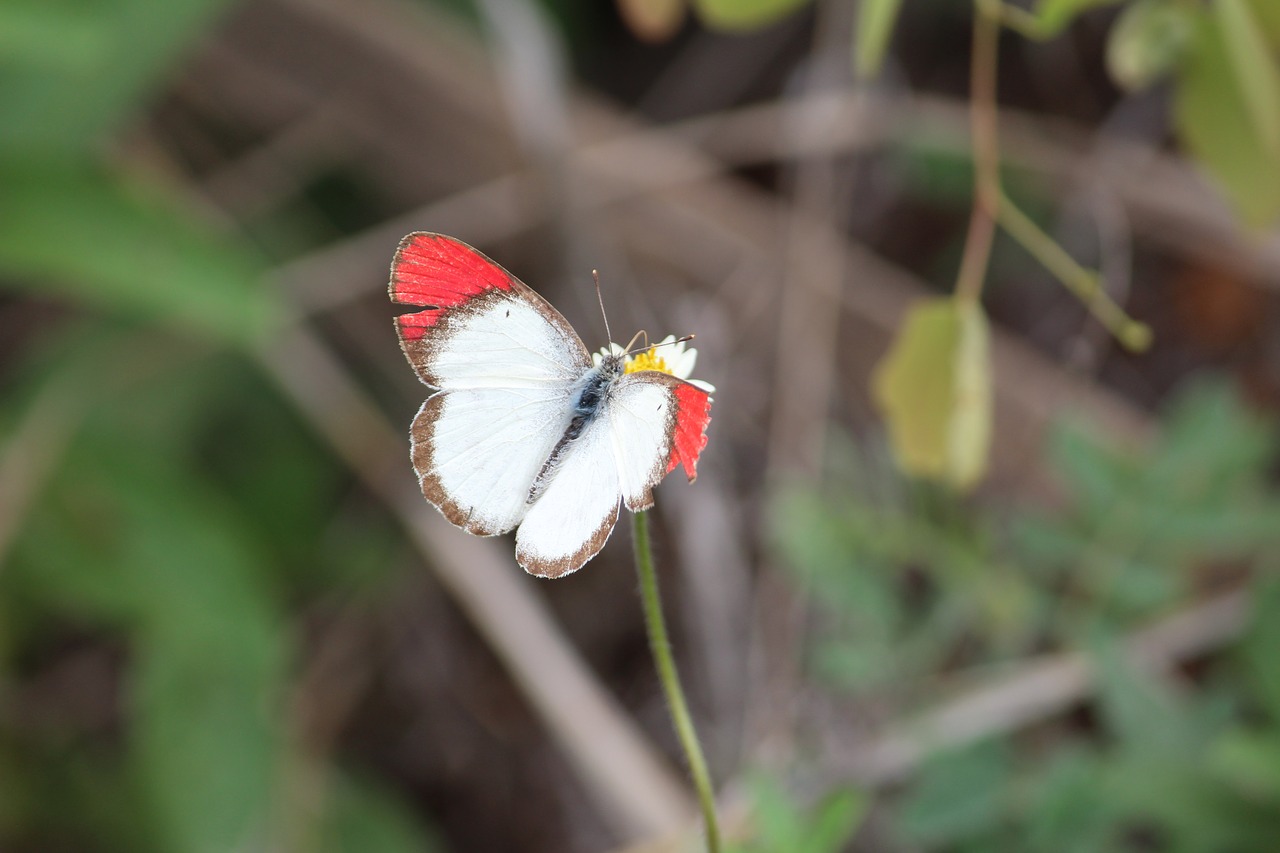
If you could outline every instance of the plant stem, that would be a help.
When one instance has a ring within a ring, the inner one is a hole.
[[[995,230],[997,213],[1001,198],[998,167],[999,160],[996,109],[997,53],[999,30],[999,19],[991,4],[982,0],[976,0],[970,75],[970,121],[974,159],[974,202],[955,292],[957,299],[978,302],[986,274]]]
[[[1002,23],[1029,35],[1040,23],[1032,16],[999,0],[974,0],[974,20],[970,76],[971,92],[970,123],[974,164],[974,204],[955,290],[957,300],[978,302],[987,272],[995,228],[997,224],[1028,251],[1071,291],[1106,329],[1131,351],[1143,351],[1151,344],[1151,328],[1130,318],[1107,294],[1097,273],[1083,267],[1004,195],[1000,180],[996,97],[999,31]]]
[[[1143,351],[1151,344],[1152,332],[1147,325],[1132,319],[1110,297],[1102,286],[1098,274],[1080,265],[1062,247],[1040,228],[1007,197],[1002,197],[997,214],[1000,226],[1068,288],[1121,344],[1131,351]]]
[[[708,853],[720,853],[720,836],[710,775],[683,692],[670,646],[662,610],[652,558],[647,512],[633,512],[633,532],[634,550],[643,608],[650,646],[670,709],[674,726],[685,753],[697,793],[704,820]]]

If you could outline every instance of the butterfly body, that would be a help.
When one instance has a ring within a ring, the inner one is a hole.
[[[560,461],[569,449],[572,442],[580,437],[589,424],[600,414],[613,384],[624,372],[622,357],[610,356],[599,365],[590,369],[582,378],[580,390],[570,396],[576,398],[569,423],[531,486],[526,503],[531,505],[539,498],[554,475]]]
[[[576,570],[599,551],[615,524],[620,502],[635,512],[652,506],[652,488],[680,463],[693,480],[709,417],[710,398],[705,390],[658,369],[628,372],[626,357],[612,352],[594,362],[572,327],[540,296],[476,250],[444,235],[417,233],[404,238],[392,264],[391,299],[425,309],[396,318],[402,349],[423,382],[435,389],[415,417],[411,432],[413,462],[425,497],[452,523],[476,535],[496,535],[516,529],[517,559],[531,573],[553,578]]]

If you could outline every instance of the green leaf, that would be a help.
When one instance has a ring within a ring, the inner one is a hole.
[[[984,742],[961,750],[933,757],[922,769],[899,813],[898,825],[908,840],[918,845],[929,845],[972,837],[988,830],[997,824],[1006,808],[1005,792],[1011,773],[1009,749],[1005,743]]]
[[[86,167],[53,162],[0,163],[0,183],[5,189],[4,205],[0,207],[0,270],[4,284],[79,302],[90,307],[198,333],[225,343],[244,345],[257,341],[282,314],[273,295],[263,287],[264,263],[240,243],[219,237],[174,201],[144,187],[120,182]]]
[[[1183,706],[1168,689],[1153,676],[1137,669],[1125,656],[1126,650],[1119,642],[1103,637],[1094,643],[1100,706],[1102,717],[1110,733],[1130,748],[1147,755],[1160,756],[1168,751],[1187,750],[1195,746],[1190,721]]]
[[[124,737],[130,768],[149,812],[147,825],[161,839],[160,850],[217,851],[261,846],[272,811],[271,794],[279,777],[285,743],[281,713],[286,645],[283,626],[265,583],[266,566],[244,518],[205,486],[197,472],[128,431],[85,429],[68,455],[39,512],[18,543],[23,555],[2,578],[55,612],[76,614],[83,622],[122,628],[132,641],[132,665],[125,676],[130,725]]]
[[[1265,148],[1273,157],[1280,156],[1280,72],[1275,57],[1269,52],[1264,35],[1246,0],[1216,0],[1211,6],[1216,12],[1237,82],[1255,129]]]
[[[855,71],[860,78],[869,79],[878,74],[901,7],[901,0],[862,0],[858,6],[854,60]]]
[[[1251,676],[1251,682],[1269,716],[1273,726],[1280,728],[1280,579],[1270,579],[1258,585],[1254,597],[1252,623],[1240,649],[1246,667]]]
[[[1047,38],[1061,33],[1080,14],[1093,8],[1117,3],[1121,0],[1041,0],[1035,11],[1035,17],[1040,35]]]
[[[842,789],[831,793],[813,810],[804,844],[801,849],[802,853],[839,853],[853,837],[866,816],[872,799],[860,790]]]
[[[751,793],[753,822],[761,848],[768,851],[781,850],[799,850],[805,831],[805,821],[792,802],[790,797],[776,779],[763,773],[755,773],[748,780]]]
[[[837,853],[853,835],[862,821],[870,804],[869,797],[855,789],[841,788],[830,792],[814,808],[803,810],[797,808],[791,796],[773,776],[757,772],[750,775],[748,781],[752,803],[752,824],[756,837],[743,849],[768,853]]]
[[[1123,10],[1108,37],[1106,58],[1109,72],[1113,80],[1122,88],[1133,91],[1145,88],[1170,71],[1183,54],[1193,35],[1195,18],[1191,7],[1162,0],[1139,0]]]
[[[1033,851],[1061,851],[1065,853],[1080,853],[1105,849],[1112,807],[1105,797],[1099,796],[1099,779],[1104,762],[1088,752],[1069,747],[1057,751],[1042,770],[1032,789],[1032,803],[1027,814],[1027,828],[1024,838],[1024,848]]]
[[[1088,518],[1095,519],[1110,514],[1115,506],[1127,497],[1135,478],[1132,469],[1132,456],[1127,456],[1108,446],[1078,424],[1060,421],[1050,432],[1049,457],[1055,474],[1068,486]]]
[[[224,630],[243,631],[254,638],[197,646],[186,633],[162,631],[147,638],[132,675],[136,759],[146,792],[154,804],[164,849],[176,851],[220,851],[261,846],[267,832],[283,740],[276,721],[283,698],[278,692],[280,673],[255,636],[258,625],[227,623]]]
[[[709,28],[732,32],[744,32],[763,28],[781,19],[807,4],[810,0],[692,0],[692,4],[703,23]]]
[[[88,150],[138,102],[225,4],[227,0],[175,0],[158,4],[149,0],[108,0],[57,4],[44,0],[4,0],[0,10],[0,52],[0,115],[5,116],[4,133],[0,133],[0,150],[66,154]],[[11,42],[21,47],[5,49]]]
[[[900,333],[873,376],[873,395],[888,424],[892,446],[899,465],[909,474],[935,479],[962,490],[974,486],[986,470],[992,419],[991,372],[987,321],[979,304],[950,298],[922,300],[910,309]]]
[[[441,841],[423,827],[412,811],[391,792],[369,780],[345,774],[338,777],[333,790],[334,803],[325,810],[325,820],[318,850],[322,853],[439,853],[446,849]]]
[[[1175,93],[1174,114],[1180,138],[1203,167],[1218,181],[1238,214],[1249,225],[1261,227],[1280,219],[1280,154],[1258,130],[1275,125],[1274,112],[1280,105],[1266,105],[1267,92],[1275,90],[1275,69],[1271,59],[1257,55],[1257,38],[1235,33],[1248,19],[1237,10],[1214,13],[1198,10],[1195,33],[1180,69]],[[1249,92],[1243,91],[1239,74],[1245,67],[1263,76],[1248,84]],[[1242,49],[1251,56],[1246,59],[1232,55]],[[1253,48],[1236,43],[1241,39]]]
[[[1280,4],[1270,0],[1249,0],[1250,11],[1258,23],[1271,48],[1275,51],[1280,51]]]
[[[1208,757],[1208,771],[1225,782],[1242,796],[1250,800],[1280,805],[1280,730],[1263,733],[1234,729],[1221,734],[1211,746]]]
[[[18,70],[28,73],[53,74],[86,74],[106,60],[110,50],[110,34],[101,22],[47,2],[35,4],[13,0],[0,7],[0,80]],[[0,93],[4,91],[4,83],[0,82]]]

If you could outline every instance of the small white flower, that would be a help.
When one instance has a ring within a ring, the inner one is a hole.
[[[686,341],[677,341],[674,335],[669,335],[646,349],[626,358],[625,371],[631,373],[646,370],[657,370],[687,381],[709,393],[715,393],[715,387],[707,382],[690,378],[696,364],[697,349],[686,345]],[[593,364],[598,367],[606,355],[624,355],[625,349],[620,345],[611,341],[607,347],[592,355]]]

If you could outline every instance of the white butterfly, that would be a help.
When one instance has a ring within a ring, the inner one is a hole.
[[[516,560],[531,574],[555,578],[577,570],[600,551],[616,523],[620,501],[634,512],[653,506],[652,488],[680,463],[692,483],[710,417],[711,387],[675,376],[655,346],[633,359],[614,343],[593,358],[567,321],[537,293],[474,248],[444,235],[421,232],[403,238],[393,260],[389,290],[392,301],[426,309],[395,318],[402,348],[421,380],[436,390],[421,407],[411,426],[412,459],[424,496],[452,523],[476,535],[497,535],[516,529]],[[687,376],[696,353],[674,344],[671,364]]]

